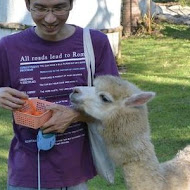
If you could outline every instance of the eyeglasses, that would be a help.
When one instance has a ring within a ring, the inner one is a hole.
[[[54,15],[59,16],[66,14],[69,10],[70,11],[71,8],[70,5],[69,6],[63,7],[50,8],[40,7],[36,7],[29,9],[32,11],[38,16],[45,16],[51,11]]]

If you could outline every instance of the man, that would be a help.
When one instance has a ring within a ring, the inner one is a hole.
[[[5,109],[14,110],[20,108],[25,102],[23,99],[37,97],[57,104],[50,107],[53,112],[52,118],[41,127],[44,133],[52,132],[56,134],[56,144],[50,151],[41,151],[40,155],[41,169],[41,186],[43,189],[86,190],[87,186],[85,182],[94,177],[96,174],[91,155],[86,123],[87,117],[81,115],[70,108],[69,94],[75,86],[87,86],[87,72],[84,55],[83,42],[83,29],[77,26],[66,24],[70,11],[73,6],[73,0],[25,0],[27,8],[31,13],[32,18],[37,25],[19,33],[2,38],[0,42],[0,106]],[[23,126],[18,126],[13,122],[14,135],[9,153],[8,168],[8,190],[28,190],[37,189],[38,182],[37,167],[37,155],[36,138],[38,130],[31,129]],[[96,30],[91,30],[92,41],[95,54],[96,70],[95,76],[107,74],[118,75],[118,73],[112,51],[106,35]]]

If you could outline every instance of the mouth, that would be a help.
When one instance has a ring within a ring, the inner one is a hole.
[[[77,110],[80,110],[81,106],[81,105],[83,102],[79,99],[77,94],[73,93],[71,93],[69,97],[71,105]]]
[[[75,102],[71,100],[70,101],[71,105],[73,109],[80,111],[81,110],[79,105]]]
[[[57,26],[59,25],[42,25],[46,30],[48,32],[53,32],[57,30]]]

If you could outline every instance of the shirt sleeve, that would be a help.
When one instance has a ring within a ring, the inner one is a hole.
[[[108,75],[119,76],[118,69],[117,67],[115,58],[113,54],[112,49],[109,42],[107,35],[100,33],[98,37],[95,38],[94,39],[92,35],[92,41],[94,50],[95,58],[95,77],[102,75]]]
[[[10,86],[9,68],[8,63],[7,53],[6,51],[4,39],[1,39],[0,42],[0,87],[5,87]]]

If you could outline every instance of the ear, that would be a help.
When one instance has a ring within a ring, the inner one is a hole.
[[[30,11],[30,0],[25,0],[26,8],[27,6],[28,11]]]
[[[153,98],[154,98],[155,94],[154,92],[140,92],[142,93],[132,95],[131,97],[125,99],[124,102],[126,106],[140,106],[147,103],[148,102]]]

